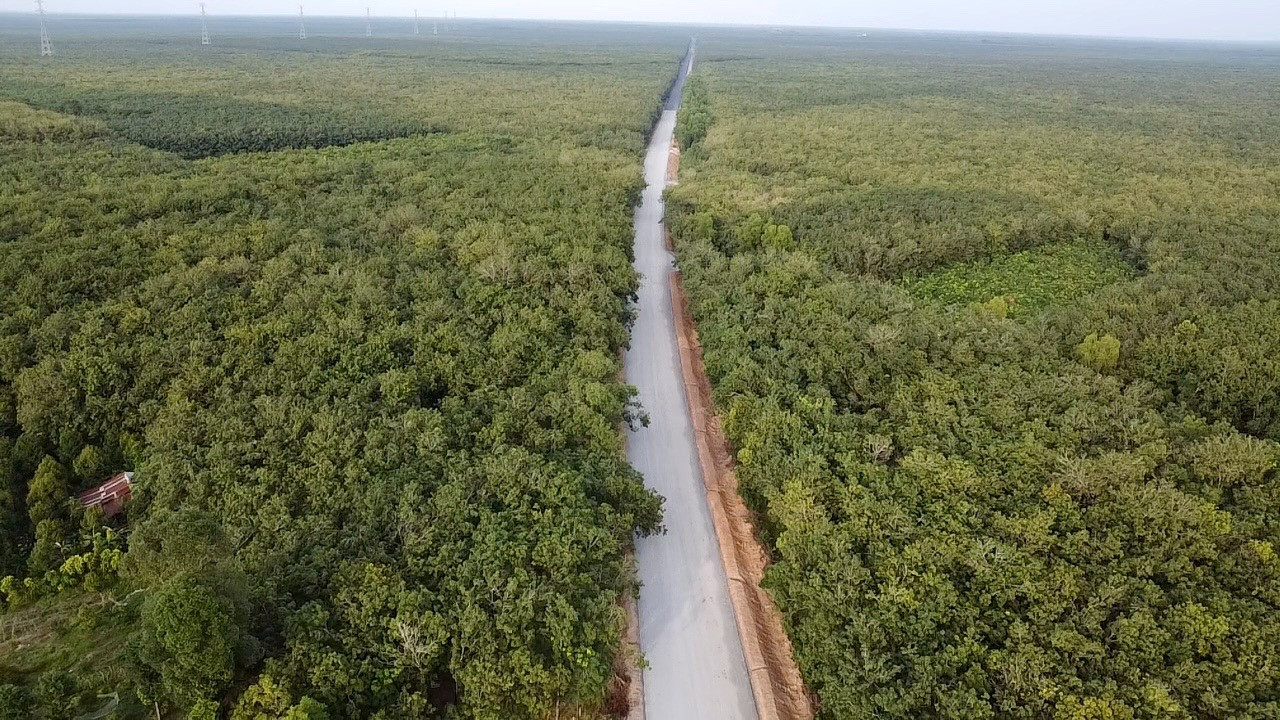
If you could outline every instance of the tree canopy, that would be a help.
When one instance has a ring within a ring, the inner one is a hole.
[[[46,592],[89,591],[54,561],[93,552],[68,513],[68,496],[118,470],[135,470],[133,496],[124,516],[98,522],[132,528],[114,603],[99,614],[134,618],[129,665],[144,699],[201,716],[233,709],[239,717],[545,717],[560,707],[601,708],[621,636],[620,597],[635,590],[626,555],[635,535],[659,529],[660,503],[625,460],[619,427],[639,416],[619,370],[637,281],[631,266],[631,219],[645,138],[688,40],[681,32],[615,28],[552,32],[494,23],[468,38],[379,40],[367,49],[321,37],[301,51],[270,46],[252,31],[226,35],[207,53],[147,38],[171,29],[166,20],[123,20],[114,35],[67,18],[56,63],[40,63],[0,43],[0,363],[0,517],[7,523],[0,555],[14,602],[37,614]]]
[[[1276,88],[1280,59],[1273,50],[1089,41],[882,36],[873,40],[835,32],[757,40],[747,32],[700,35],[699,70],[713,122],[682,164],[681,184],[669,193],[675,241],[717,401],[736,454],[742,492],[756,512],[774,562],[765,581],[784,614],[802,670],[826,718],[1268,718],[1280,711],[1280,590],[1276,356],[1280,267]],[[788,228],[789,242],[762,242],[774,226]]]

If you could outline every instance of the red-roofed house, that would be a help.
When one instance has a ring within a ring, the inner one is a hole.
[[[98,487],[83,492],[77,495],[76,499],[85,507],[101,507],[107,517],[114,516],[122,510],[124,504],[131,496],[133,472],[123,472],[115,475]]]

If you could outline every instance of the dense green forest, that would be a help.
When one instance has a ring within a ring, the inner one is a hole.
[[[728,31],[700,35],[698,76],[679,187],[669,192],[677,249],[721,414],[738,460],[743,494],[756,511],[773,560],[766,583],[781,607],[804,674],[826,718],[1091,718],[1275,718],[1280,709],[1280,163],[1280,49],[1266,47],[1002,37]]]
[[[113,708],[120,717],[266,718],[533,718],[602,708],[618,660],[623,597],[635,582],[624,555],[635,534],[658,529],[661,504],[624,460],[618,427],[642,419],[618,373],[637,281],[631,266],[631,208],[640,190],[640,153],[687,41],[681,33],[640,28],[464,23],[428,38],[378,24],[379,38],[339,37],[338,20],[318,21],[308,41],[242,20],[213,24],[215,44],[202,49],[185,20],[57,20],[54,58],[38,58],[25,27],[0,32],[0,404],[0,609],[0,718],[67,718]],[[133,499],[122,517],[83,511],[69,496],[125,469],[136,471]]]

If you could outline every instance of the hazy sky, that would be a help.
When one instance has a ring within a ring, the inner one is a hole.
[[[599,0],[302,0],[310,15],[360,15],[368,3],[375,15],[411,15],[415,6],[424,16],[450,11],[466,17],[490,17],[813,25],[956,30],[975,30],[1092,35],[1280,41],[1280,0],[861,0],[648,0],[640,3]],[[45,0],[51,12],[118,12],[171,14],[198,7],[197,0]],[[296,11],[298,0],[206,0],[210,13],[239,14],[290,14]],[[2,0],[0,10],[17,10],[32,3]]]

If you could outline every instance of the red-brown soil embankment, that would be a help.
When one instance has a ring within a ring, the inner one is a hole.
[[[738,484],[728,443],[715,410],[696,329],[689,311],[680,272],[672,271],[669,280],[683,375],[707,497],[718,540],[760,720],[810,720],[814,714],[813,705],[799,672],[792,646],[783,626],[781,614],[761,584],[769,559],[756,534],[752,516],[738,492]]]

